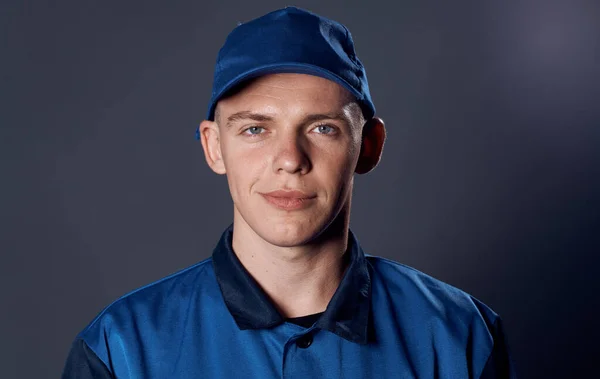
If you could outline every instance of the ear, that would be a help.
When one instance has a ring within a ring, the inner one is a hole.
[[[386,132],[384,122],[379,118],[373,118],[368,120],[363,127],[363,131],[361,149],[355,172],[358,174],[364,174],[369,172],[376,167],[379,162],[381,157],[386,136]]]
[[[205,120],[201,122],[199,127],[202,145],[206,161],[209,167],[216,173],[221,175],[226,173],[226,171],[222,155],[220,143],[220,133],[218,125],[213,121]]]

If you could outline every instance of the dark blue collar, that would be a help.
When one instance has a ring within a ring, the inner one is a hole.
[[[256,329],[272,327],[283,323],[284,319],[264,292],[243,266],[233,251],[232,246],[233,224],[223,234],[213,252],[212,259],[217,279],[227,307],[234,318],[240,329]],[[371,284],[369,268],[363,252],[354,234],[350,230],[347,253],[348,267],[340,284],[323,314],[315,325],[321,329],[330,331],[352,342],[366,344],[369,318],[371,291]]]

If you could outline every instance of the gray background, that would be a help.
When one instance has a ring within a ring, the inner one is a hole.
[[[381,164],[373,173],[357,178],[352,224],[367,252],[400,261],[466,290],[492,307],[504,318],[512,351],[522,378],[590,377],[598,359],[600,216],[599,8],[597,1],[441,2],[415,1],[314,1],[293,3],[346,23],[354,35],[358,54],[366,65],[378,114],[387,121],[388,139]],[[98,1],[3,1],[0,7],[1,48],[0,215],[0,378],[59,377],[71,340],[101,309],[122,294],[206,258],[233,214],[225,178],[211,174],[193,131],[204,115],[212,80],[212,69],[218,48],[238,21],[245,21],[290,3],[263,0],[206,2]]]

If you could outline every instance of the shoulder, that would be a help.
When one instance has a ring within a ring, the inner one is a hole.
[[[462,290],[413,268],[385,258],[372,256],[366,256],[373,273],[373,290],[396,308],[413,313],[421,321],[429,320],[436,323],[441,323],[462,329],[476,329],[492,330],[499,319],[498,314],[480,300]]]
[[[467,362],[467,368],[473,377],[514,377],[512,364],[507,347],[500,317],[490,307],[464,291],[408,266],[384,258],[368,256],[372,274],[372,294],[373,314],[382,329],[395,330],[418,351],[418,356],[426,356],[433,350],[439,364],[446,367],[453,367],[458,362]],[[501,372],[502,376],[494,376]]]
[[[105,308],[90,324],[83,332],[92,327],[99,322],[105,317],[122,313],[135,312],[142,312],[150,306],[152,311],[156,311],[156,306],[167,306],[169,303],[184,300],[189,297],[206,283],[204,279],[208,276],[214,276],[211,263],[213,259],[209,258],[198,263],[134,290],[120,297]]]
[[[157,333],[166,333],[173,332],[168,328],[176,326],[173,321],[183,318],[192,303],[196,305],[209,302],[219,288],[214,276],[212,259],[208,258],[194,265],[130,292],[122,296],[103,309],[76,338],[83,340],[105,363],[108,358],[110,345],[116,343],[121,345],[125,341],[138,341],[142,339],[158,338]]]

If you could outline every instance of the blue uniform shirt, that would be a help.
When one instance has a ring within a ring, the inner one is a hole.
[[[75,339],[62,378],[305,378],[516,378],[506,347],[500,317],[484,304],[462,291],[411,268],[383,258],[365,255],[351,231],[346,256],[348,267],[338,288],[325,311],[311,327],[301,327],[283,318],[266,295],[241,264],[231,247],[232,227],[228,227],[222,236],[211,258],[122,297],[103,310]]]

